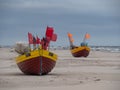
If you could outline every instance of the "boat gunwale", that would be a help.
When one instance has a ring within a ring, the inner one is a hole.
[[[86,46],[81,46],[77,47],[73,49],[71,49],[71,53],[75,53],[83,50],[90,51],[90,48]]]
[[[48,58],[54,61],[57,61],[57,55],[54,53],[47,50],[40,49],[42,50],[34,50],[29,53],[30,55],[31,56],[27,56],[28,52],[27,54],[20,55],[17,57],[16,58],[16,62],[19,63],[24,61],[29,60],[32,58],[40,57],[40,56]],[[51,54],[53,55],[50,55]]]

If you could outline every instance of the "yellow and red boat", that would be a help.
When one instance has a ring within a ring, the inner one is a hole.
[[[89,47],[85,46],[78,46],[80,47],[76,47],[72,49],[71,48],[71,52],[74,57],[87,57],[89,55],[90,49]]]
[[[35,75],[45,75],[49,73],[55,66],[57,59],[57,55],[55,53],[51,52],[47,49],[49,45],[50,41],[56,41],[56,34],[53,34],[53,28],[49,27],[47,27],[46,33],[46,37],[41,40],[41,41],[40,43],[40,39],[37,37],[36,41],[35,39],[30,32],[29,34],[28,32],[29,45],[29,49],[31,49],[30,46],[30,44],[34,44],[34,47],[36,43],[39,44],[38,47],[32,50],[29,50],[23,54],[19,55],[16,59],[16,62],[19,68],[24,74]]]
[[[81,43],[81,46],[77,46],[73,45],[73,41],[74,41],[72,37],[72,34],[70,33],[68,33],[68,36],[70,44],[70,49],[72,56],[77,57],[87,57],[89,55],[90,49],[85,42]],[[90,36],[86,36],[87,35],[89,34],[87,34],[85,35],[85,38],[88,38]]]
[[[23,55],[18,56],[16,59],[17,64],[19,68],[23,73],[27,74],[31,74],[34,75],[32,74],[43,75],[48,74],[50,71],[51,73],[51,71],[55,66],[57,59],[57,55],[53,53],[43,49],[39,49],[38,47],[38,50],[34,50],[29,53],[27,53]]]

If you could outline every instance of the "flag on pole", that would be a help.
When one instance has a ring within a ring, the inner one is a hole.
[[[89,39],[90,38],[90,34],[86,33],[85,35],[85,39]]]
[[[58,40],[57,39],[57,34],[54,33],[52,36],[51,40],[54,41]]]
[[[48,27],[47,25],[46,33],[46,37],[48,37],[52,38],[53,32],[54,32],[53,27]]]
[[[32,34],[28,32],[28,38],[29,44],[33,44],[33,38]]]
[[[40,44],[41,42],[39,37],[37,35],[36,37],[36,44]]]
[[[68,35],[70,42],[74,42],[74,39],[72,38],[72,34],[68,32]]]
[[[33,35],[33,44],[36,44],[36,39]]]
[[[68,32],[68,37],[72,37],[72,34]]]

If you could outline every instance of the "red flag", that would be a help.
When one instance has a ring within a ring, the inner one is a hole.
[[[33,44],[36,44],[36,39],[33,35]]]
[[[28,32],[28,38],[29,44],[33,44],[33,38],[32,34]]]
[[[40,44],[41,42],[40,43],[40,39],[37,35],[36,38],[36,44]]]
[[[52,38],[53,32],[54,32],[53,27],[48,27],[47,25],[46,33],[46,37],[48,37]]]
[[[57,39],[57,34],[53,34],[51,39],[52,41],[56,41]]]
[[[46,37],[46,39],[49,43],[51,39],[50,37]]]
[[[46,50],[49,44],[49,43],[46,38],[43,37],[41,40],[41,44],[43,49]]]

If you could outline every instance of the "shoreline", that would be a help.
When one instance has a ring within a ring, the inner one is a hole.
[[[101,90],[119,90],[120,88],[120,53],[107,52],[95,51],[91,51],[89,56],[86,58],[73,58],[69,50],[50,50],[53,52],[57,54],[58,54],[58,60],[55,67],[54,68],[48,75],[41,76],[29,75],[25,75],[21,72],[17,66],[15,61],[15,57],[18,55],[13,49],[9,48],[0,48],[0,62],[1,60],[0,67],[0,89],[3,90],[25,90],[23,89],[30,90],[34,89],[38,90],[41,89],[50,90],[61,89],[65,89],[74,90],[72,89],[80,90],[84,89],[85,90],[94,90],[92,89]]]

